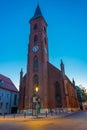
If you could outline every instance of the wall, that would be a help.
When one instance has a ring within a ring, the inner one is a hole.
[[[0,88],[0,104],[3,103],[2,107],[0,107],[0,114],[2,114],[7,113],[7,114],[11,113],[12,106],[13,107],[18,107],[18,92],[9,91],[4,89],[3,89]],[[16,104],[15,106],[14,104],[14,97],[15,93],[17,95]],[[6,105],[7,103],[7,107]]]

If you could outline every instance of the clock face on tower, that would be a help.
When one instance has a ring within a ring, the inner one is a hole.
[[[39,50],[39,46],[38,45],[34,45],[36,46],[33,46],[32,50],[33,52],[37,52]]]

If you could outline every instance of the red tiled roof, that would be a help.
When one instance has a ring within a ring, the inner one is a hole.
[[[3,81],[4,81],[3,85],[2,86],[0,85],[0,88],[6,89],[12,91],[18,92],[17,88],[16,87],[12,82],[13,81],[9,80],[11,79],[1,74],[0,75],[0,83]]]

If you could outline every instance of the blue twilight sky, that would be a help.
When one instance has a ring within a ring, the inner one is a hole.
[[[74,78],[77,85],[81,84],[82,85],[87,88],[87,0],[0,0],[0,73],[7,76],[12,79],[12,80],[17,87],[18,89],[20,75],[19,74],[22,67],[25,74],[26,73],[28,44],[30,29],[28,21],[33,16],[38,2],[40,6],[42,13],[46,20],[48,24],[48,28],[47,30],[48,34],[49,54],[49,58],[51,63],[57,67],[60,68],[60,59],[62,59],[65,65],[65,70],[66,74],[70,79]]]

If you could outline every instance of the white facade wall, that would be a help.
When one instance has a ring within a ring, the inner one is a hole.
[[[11,108],[14,107],[18,107],[18,93],[16,92],[11,92]],[[16,100],[16,102],[14,102],[15,95],[17,95]]]
[[[4,89],[0,88],[0,114],[5,114],[3,113],[10,114],[11,112],[12,107],[18,107],[18,93],[16,92],[11,91]],[[16,99],[16,103],[14,103],[14,99],[15,95],[17,95]]]

